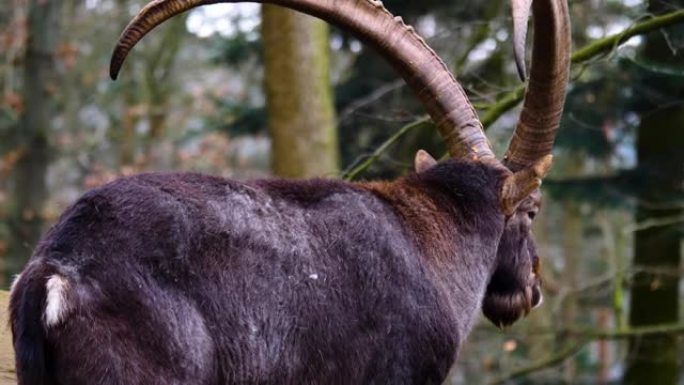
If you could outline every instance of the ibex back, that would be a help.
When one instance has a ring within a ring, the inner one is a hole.
[[[566,0],[534,0],[535,34],[530,80],[520,121],[502,163],[494,157],[476,114],[463,91],[441,60],[410,27],[373,0],[272,0],[278,4],[317,16],[351,31],[378,50],[396,67],[424,104],[446,142],[453,159],[439,164],[424,151],[416,154],[415,173],[392,182],[352,183],[330,180],[289,181],[276,179],[239,182],[196,174],[146,174],[117,180],[87,193],[68,209],[42,240],[12,289],[10,309],[19,385],[156,384],[441,384],[482,307],[486,316],[499,327],[513,323],[541,301],[538,259],[529,228],[540,204],[539,184],[551,166],[551,150],[563,103],[569,64],[569,30]],[[112,58],[112,77],[116,77],[127,53],[147,32],[173,15],[217,0],[156,0],[144,8],[123,33]],[[529,0],[514,0],[514,45],[520,72],[524,77],[524,46]]]

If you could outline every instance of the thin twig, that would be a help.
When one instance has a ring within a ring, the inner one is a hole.
[[[348,181],[354,180],[359,174],[365,170],[381,156],[385,151],[388,148],[402,137],[407,132],[413,129],[428,123],[430,119],[423,117],[403,127],[389,138],[371,154],[361,162],[350,170],[343,173],[342,178]]]
[[[548,358],[525,367],[517,369],[509,373],[490,382],[491,385],[503,384],[511,380],[525,376],[543,369],[555,366],[563,362],[570,357],[575,355],[589,340],[583,340],[562,349]]]
[[[623,231],[625,234],[635,232],[641,231],[649,229],[656,227],[661,227],[684,223],[684,215],[676,215],[660,218],[653,218],[629,225],[624,228]]]
[[[356,111],[369,105],[388,94],[404,86],[405,82],[400,79],[398,80],[392,81],[382,85],[368,95],[353,102],[339,114],[339,121],[342,122],[346,120],[350,117],[355,114]]]
[[[611,340],[660,335],[671,335],[684,334],[684,324],[664,324],[660,325],[631,328],[620,330],[615,330],[577,329],[569,329],[565,331],[558,332],[557,334],[565,335],[579,338],[579,341],[562,349],[557,353],[545,359],[517,369],[494,380],[490,384],[494,385],[502,384],[514,379],[522,377],[538,371],[558,365],[577,353],[583,347],[588,343],[597,340]]]

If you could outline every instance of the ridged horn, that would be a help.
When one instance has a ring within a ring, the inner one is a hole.
[[[571,47],[571,35],[567,0],[533,0],[532,4],[534,27],[534,34],[532,58],[529,80],[521,113],[516,128],[503,160],[504,164],[514,172],[534,165],[551,152],[563,109],[569,75]],[[529,12],[530,0],[513,0],[514,28],[514,45],[519,71],[524,76],[524,44]]]
[[[475,111],[469,101],[463,89],[439,57],[413,29],[405,24],[400,17],[394,16],[377,0],[268,0],[251,2],[276,4],[315,16],[350,32],[379,51],[397,70],[418,96],[440,132],[452,157],[497,162]],[[112,56],[109,75],[115,80],[128,53],[139,40],[152,29],[166,20],[189,9],[208,4],[242,2],[237,0],[155,0],[150,3],[131,21],[122,34]]]
[[[525,51],[529,17],[532,0],[513,0],[512,4],[513,30],[513,37],[514,57],[519,76],[522,81],[526,81]]]

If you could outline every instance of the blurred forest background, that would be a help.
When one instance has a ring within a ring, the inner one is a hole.
[[[84,191],[120,176],[150,170],[192,170],[234,178],[323,176],[353,180],[387,178],[409,173],[415,151],[421,147],[438,156],[446,152],[412,93],[381,58],[344,32],[282,9],[252,5],[216,5],[195,10],[160,27],[135,48],[116,83],[108,78],[108,59],[115,42],[126,23],[145,4],[137,0],[4,0],[0,13],[0,288],[8,288],[11,277],[24,265],[41,233]],[[684,384],[684,268],[682,261],[684,222],[684,0],[570,0],[574,48],[572,82],[555,151],[555,168],[543,187],[547,197],[535,229],[544,265],[545,304],[523,321],[503,332],[481,321],[462,352],[448,384]],[[522,94],[512,59],[510,8],[505,0],[387,0],[384,5],[416,27],[457,75],[482,116],[493,145],[501,151],[510,137]]]

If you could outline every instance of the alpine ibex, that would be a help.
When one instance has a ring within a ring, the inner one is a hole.
[[[538,259],[529,226],[541,203],[538,188],[551,163],[551,150],[561,114],[569,70],[569,24],[566,0],[535,0],[531,6],[534,13],[534,46],[528,88],[519,122],[503,161],[496,160],[473,107],[447,67],[416,33],[375,0],[269,0],[276,4],[314,15],[350,31],[383,54],[415,91],[444,138],[452,159],[439,164],[423,151],[416,156],[416,172],[392,182],[351,183],[320,179],[297,181],[275,179],[240,182],[196,174],[147,174],[123,178],[88,192],[69,208],[43,238],[12,290],[10,310],[19,385],[155,384],[441,384],[482,307],[485,314],[495,325],[510,325],[541,301]],[[222,0],[156,0],[146,6],[124,31],[112,56],[111,75],[115,78],[128,52],[149,30],[180,12]],[[531,0],[513,0],[515,54],[520,71],[524,76],[524,42]]]

